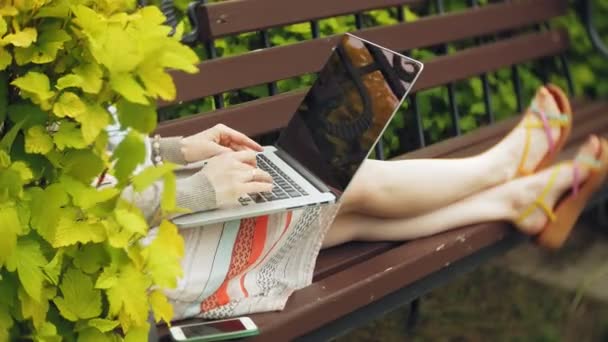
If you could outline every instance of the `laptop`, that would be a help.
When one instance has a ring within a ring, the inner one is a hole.
[[[177,217],[173,221],[179,228],[187,228],[330,203],[338,201],[359,168],[369,155],[423,69],[422,63],[350,34],[345,34],[339,38],[323,68],[274,146],[265,146],[263,151],[257,155],[257,166],[272,175],[274,186],[272,192],[250,194],[240,198],[238,206],[224,209],[193,213]]]

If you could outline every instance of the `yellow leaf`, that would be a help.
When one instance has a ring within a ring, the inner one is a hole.
[[[117,221],[125,230],[142,235],[142,236],[146,234],[148,226],[145,220],[141,214],[129,211],[125,209],[116,209],[115,212],[115,217]]]
[[[83,137],[81,130],[77,127],[76,123],[68,121],[64,121],[60,123],[58,132],[54,134],[54,141],[57,147],[61,151],[70,147],[79,149],[83,148],[87,145]]]
[[[173,100],[176,95],[176,89],[173,81],[170,75],[159,66],[155,66],[150,63],[146,63],[138,68],[138,76],[142,81],[147,91],[150,96],[159,97],[165,100]]]
[[[183,275],[180,261],[184,253],[184,242],[175,225],[168,220],[164,220],[159,227],[158,234],[152,242],[144,251],[148,261],[147,267],[156,285],[167,288],[174,288],[177,284],[177,279]]]
[[[7,29],[7,24],[3,17],[0,17],[0,37],[2,37],[5,33],[6,35]]]
[[[10,83],[23,91],[26,98],[30,98],[37,104],[42,104],[54,96],[54,92],[50,90],[50,82],[48,77],[44,74],[37,72],[29,71],[26,75],[18,78]]]
[[[12,254],[17,246],[17,234],[21,231],[20,222],[16,209],[13,207],[0,207],[0,222],[2,222],[2,227],[0,230],[0,268],[4,263]]]
[[[110,79],[110,84],[113,90],[114,90],[131,102],[147,105],[149,102],[146,97],[146,93],[144,89],[135,79],[131,74],[127,73],[120,73],[118,74],[113,74]]]
[[[41,126],[32,126],[27,132],[25,138],[25,152],[33,154],[45,154],[51,151],[53,147],[53,142],[51,136],[47,133],[45,128]]]
[[[17,47],[29,47],[32,43],[36,41],[37,37],[37,32],[35,28],[26,28],[21,31],[5,36],[2,40],[5,44],[11,44]]]
[[[60,209],[61,214],[56,229],[54,238],[51,242],[51,245],[56,248],[69,246],[77,243],[100,242],[106,240],[106,232],[103,225],[93,219],[80,216],[79,210],[70,207]]]
[[[7,17],[11,16],[15,16],[18,14],[18,10],[14,7],[9,5],[3,4],[3,6],[0,6],[0,16]]]
[[[65,42],[71,40],[70,34],[61,29],[48,25],[45,27],[41,27],[41,33],[36,42],[27,47],[19,47],[15,49],[15,58],[18,65],[24,65],[31,62],[38,64],[50,63],[56,60],[58,51],[63,49]]]
[[[81,115],[86,111],[86,104],[75,94],[71,92],[64,92],[55,103],[53,109],[54,114],[59,117],[66,117],[76,118]]]
[[[8,51],[1,47],[0,48],[0,71],[5,70],[12,62],[12,56]]]
[[[101,89],[103,82],[102,78],[103,72],[97,63],[90,63],[88,64],[82,65],[74,69],[74,73],[61,77],[57,82],[56,88],[60,89],[64,89],[68,87],[77,87],[88,93],[97,94]]]
[[[21,161],[17,161],[11,165],[10,169],[17,172],[20,176],[23,183],[24,185],[33,179],[33,174],[30,168],[25,163]]]
[[[169,303],[165,294],[158,290],[156,290],[151,293],[150,298],[150,303],[152,307],[154,314],[156,322],[159,323],[162,319],[170,325],[171,320],[173,317],[174,311],[173,313],[173,308],[170,303]]]
[[[105,291],[109,304],[109,314],[113,316],[122,313],[136,326],[143,325],[148,318],[149,308],[147,293],[148,288],[151,284],[148,278],[143,272],[128,264],[122,267],[117,277],[115,285]]]
[[[106,109],[96,104],[88,104],[86,112],[82,115],[75,119],[81,123],[82,135],[85,143],[89,144],[95,141],[98,136],[110,123],[110,116]]]

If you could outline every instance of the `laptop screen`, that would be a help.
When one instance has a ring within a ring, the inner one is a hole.
[[[305,98],[296,111],[288,126],[282,133],[276,145],[318,177],[338,195],[344,191],[357,170],[368,155],[402,102],[423,67],[420,63],[379,47],[350,35],[344,35],[336,46]]]

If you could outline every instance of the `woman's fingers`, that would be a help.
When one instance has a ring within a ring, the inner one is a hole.
[[[262,182],[250,182],[242,184],[243,193],[249,194],[252,193],[267,192],[271,192],[273,188],[273,187],[272,183]]]
[[[240,174],[240,178],[242,182],[261,182],[272,183],[273,179],[268,173],[260,169],[254,168],[247,165],[247,168],[243,168]]]
[[[260,152],[263,151],[262,146],[244,134],[224,125],[222,125],[217,128],[220,130],[220,137],[221,141],[228,141],[230,146],[233,147],[239,146],[242,148],[248,148],[254,151]]]
[[[242,151],[234,152],[233,157],[237,160],[241,162],[253,166],[251,167],[255,167],[257,166],[256,155],[257,157],[257,152],[249,150],[244,150]]]

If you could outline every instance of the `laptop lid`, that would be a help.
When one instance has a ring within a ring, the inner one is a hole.
[[[338,41],[325,65],[287,126],[283,131],[276,144],[279,149],[286,153],[331,188],[336,196],[340,196],[354,176],[357,170],[370,153],[398,109],[423,68],[422,63],[379,46],[350,34],[345,34]]]

